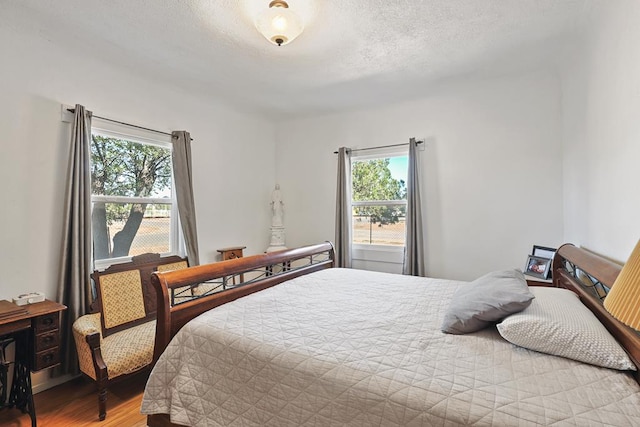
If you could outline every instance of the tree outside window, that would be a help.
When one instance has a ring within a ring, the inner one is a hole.
[[[92,206],[92,226],[94,258],[96,261],[127,257],[147,252],[168,253],[176,251],[177,219],[173,216],[175,203],[172,190],[171,147],[169,143],[143,143],[127,139],[94,133],[92,137],[91,152]]]
[[[406,181],[408,162],[406,155],[362,160],[354,159],[352,166],[353,242],[358,244],[405,246],[406,190]]]

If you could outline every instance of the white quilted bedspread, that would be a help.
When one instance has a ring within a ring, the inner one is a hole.
[[[176,335],[156,365],[147,384],[142,404],[142,413],[170,413],[172,422],[192,426],[348,426],[517,425],[640,426],[640,388],[630,375],[516,347],[502,339],[494,328],[463,336],[445,335],[439,330],[443,314],[460,282],[410,277],[346,269],[329,269],[290,281],[217,308],[194,319]]]

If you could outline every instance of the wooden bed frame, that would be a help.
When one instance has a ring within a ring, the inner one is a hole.
[[[334,247],[328,242],[323,244],[236,259],[167,273],[157,273],[151,278],[158,295],[158,314],[156,338],[154,353],[154,363],[180,328],[196,316],[215,307],[296,277],[326,268],[334,267]],[[622,267],[595,254],[567,243],[559,248],[553,261],[553,284],[545,283],[546,286],[562,287],[574,291],[587,306],[628,352],[632,360],[640,371],[640,336],[633,330],[612,317],[602,306],[602,292],[612,286]],[[253,278],[229,289],[176,305],[171,304],[171,291],[222,278],[226,284],[226,278],[236,276],[242,273]],[[177,424],[171,423],[167,414],[148,415],[147,423],[149,427],[183,427]],[[640,376],[637,372],[634,377],[640,384]]]
[[[553,271],[552,276],[554,286],[571,290],[579,296],[584,305],[588,307],[625,349],[638,370],[634,373],[634,377],[640,385],[640,335],[633,329],[623,324],[606,311],[603,305],[603,301],[608,291],[615,281],[621,270],[622,266],[596,254],[570,244],[565,244],[559,248],[553,261],[552,267]]]
[[[334,267],[334,247],[329,241],[321,244],[294,249],[290,249],[235,259],[152,275],[151,281],[156,290],[157,300],[157,321],[153,365],[178,330],[193,318],[213,308],[236,299],[278,284],[290,279],[324,269]],[[184,302],[177,304],[172,304],[172,297],[176,295],[177,290],[183,290],[202,284],[213,284],[222,291],[195,296]],[[242,280],[237,284],[229,284],[230,280],[241,275],[247,280]]]

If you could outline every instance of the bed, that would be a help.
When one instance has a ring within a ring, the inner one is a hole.
[[[468,285],[462,282],[333,268],[333,248],[327,243],[255,256],[154,275],[152,280],[158,292],[158,315],[154,367],[146,387],[141,410],[148,415],[148,426],[270,425],[275,426],[322,425],[384,426],[471,425],[640,425],[640,388],[636,368],[640,359],[640,340],[635,332],[611,317],[602,307],[599,297],[610,287],[621,267],[575,246],[562,245],[553,262],[553,284],[530,282],[538,301],[552,287],[570,288],[622,345],[631,366],[622,370],[605,368],[516,346],[503,338],[495,325],[464,335],[445,334],[440,331],[442,319],[458,291]],[[240,285],[229,285],[241,273],[248,279]]]

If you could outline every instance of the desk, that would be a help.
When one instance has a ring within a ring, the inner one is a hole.
[[[0,342],[12,339],[15,343],[15,356],[14,375],[8,402],[0,401],[0,407],[6,406],[19,408],[24,413],[28,412],[32,421],[32,427],[36,427],[36,416],[32,393],[30,371],[37,371],[60,364],[60,329],[60,313],[67,307],[56,302],[46,300],[44,301],[23,306],[27,311],[12,316],[0,319]],[[0,386],[4,392],[0,395],[6,395],[6,377]],[[4,345],[1,356],[4,361]],[[4,367],[9,366],[5,360]]]

